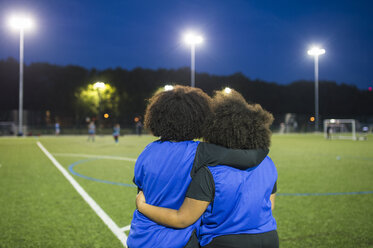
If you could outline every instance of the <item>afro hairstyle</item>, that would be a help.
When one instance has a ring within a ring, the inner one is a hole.
[[[272,114],[263,109],[259,104],[248,104],[241,94],[234,90],[229,93],[225,93],[224,91],[216,91],[212,101],[212,113],[207,119],[204,128],[204,138],[207,142],[233,149],[268,149],[270,145],[271,133],[270,126],[273,122],[273,118]]]
[[[202,130],[206,119],[211,113],[211,98],[199,88],[194,88],[186,86],[182,86],[176,85],[172,90],[156,92],[149,100],[146,111],[144,121],[145,127],[151,131],[154,136],[160,137],[160,141],[182,141],[191,140],[202,137]]]

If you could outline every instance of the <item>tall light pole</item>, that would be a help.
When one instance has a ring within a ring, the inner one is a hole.
[[[23,71],[24,49],[24,30],[27,29],[32,28],[33,26],[32,20],[27,17],[15,16],[10,18],[9,22],[10,26],[16,30],[19,30],[20,34],[20,51],[19,72],[19,108],[18,135],[21,136],[23,135],[22,127],[23,125]]]
[[[315,87],[315,131],[318,131],[319,129],[319,72],[318,59],[319,55],[325,54],[325,49],[321,49],[318,47],[314,47],[309,50],[308,49],[308,54],[314,56],[314,67]]]
[[[203,40],[202,36],[196,35],[191,33],[187,33],[184,38],[185,42],[191,46],[191,87],[195,87],[195,48],[196,44],[199,44],[203,42]]]

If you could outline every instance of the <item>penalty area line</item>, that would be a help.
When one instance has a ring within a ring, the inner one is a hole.
[[[38,140],[37,145],[52,162],[55,166],[65,177],[72,185],[75,189],[82,197],[92,209],[101,219],[126,248],[126,244],[127,240],[127,235],[117,225],[106,213],[93,199],[66,170]]]

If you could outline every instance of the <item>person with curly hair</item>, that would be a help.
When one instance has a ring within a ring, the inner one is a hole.
[[[256,166],[266,157],[269,149],[246,150],[232,149],[193,140],[201,137],[206,118],[211,115],[211,98],[200,89],[183,86],[176,86],[170,91],[158,91],[149,101],[145,115],[145,126],[159,139],[147,145],[136,161],[134,173],[134,182],[143,193],[150,204],[177,209],[182,205],[185,195],[192,178],[201,167],[222,164],[226,164],[240,168],[246,168]],[[169,228],[158,224],[136,210],[133,215],[127,244],[130,248],[171,247],[175,248],[190,247],[200,247],[195,233],[199,232],[200,220],[196,219],[193,223],[180,229]]]
[[[138,195],[136,202],[139,211],[156,222],[169,227],[182,228],[189,226],[202,216],[202,225],[198,236],[201,247],[236,248],[252,247],[271,248],[279,248],[279,243],[277,231],[277,225],[272,213],[274,206],[275,193],[277,189],[277,170],[271,159],[267,156],[257,167],[242,170],[222,165],[217,166],[201,167],[193,178],[181,207],[177,210],[150,203],[140,191]],[[267,149],[270,145],[270,126],[273,121],[273,116],[257,104],[248,104],[238,92],[232,90],[231,93],[217,92],[213,100],[213,114],[207,118],[205,128],[203,132],[205,141],[233,149]]]

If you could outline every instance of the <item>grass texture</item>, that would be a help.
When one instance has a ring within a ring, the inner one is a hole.
[[[123,247],[119,241],[37,146],[35,142],[40,141],[66,170],[75,162],[74,171],[87,177],[118,183],[132,184],[134,162],[100,157],[105,156],[136,158],[147,144],[156,138],[149,136],[122,136],[117,146],[111,136],[97,136],[95,143],[87,142],[87,136],[62,136],[57,137],[21,138],[0,138],[0,248],[11,247],[80,247],[84,248],[113,247]],[[277,221],[281,247],[373,247],[373,194],[338,194],[343,193],[373,191],[373,136],[368,137],[368,141],[326,140],[320,135],[311,134],[299,135],[273,135],[270,155],[278,170],[278,193],[274,215]],[[75,179],[112,219],[120,227],[129,226],[135,207],[136,188],[116,185],[89,180],[73,175]],[[319,195],[298,195],[302,193],[319,193]],[[93,158],[86,155],[97,156]]]

